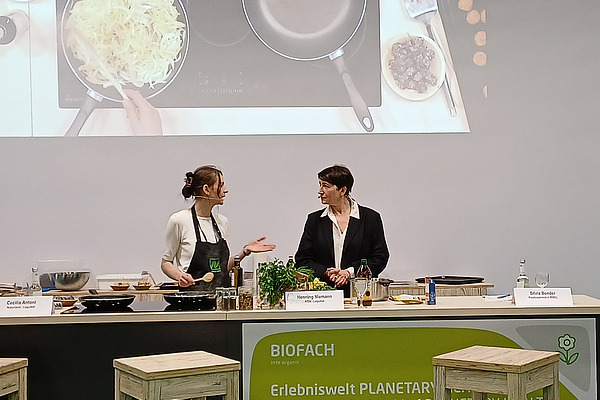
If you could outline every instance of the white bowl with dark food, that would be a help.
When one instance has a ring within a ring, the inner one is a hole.
[[[89,280],[90,276],[90,271],[76,271],[72,272],[56,272],[48,273],[55,287],[60,290],[67,291],[75,291],[80,289],[86,285]]]
[[[382,57],[382,73],[386,82],[395,93],[408,100],[417,101],[428,99],[436,93],[442,85],[445,75],[445,62],[443,54],[438,45],[430,38],[422,35],[405,33],[395,37],[385,45]]]

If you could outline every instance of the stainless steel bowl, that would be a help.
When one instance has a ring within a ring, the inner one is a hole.
[[[60,290],[67,291],[73,291],[78,290],[85,286],[89,280],[90,276],[90,271],[78,271],[76,272],[54,272],[49,274],[52,281],[55,287]]]

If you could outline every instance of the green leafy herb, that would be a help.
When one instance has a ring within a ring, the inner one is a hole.
[[[279,303],[283,299],[285,291],[290,291],[298,289],[301,284],[305,281],[314,279],[314,275],[313,271],[305,267],[301,267],[297,268],[293,262],[289,262],[285,264],[278,258],[273,261],[262,264],[258,267],[259,281],[260,297],[266,299],[272,307]]]

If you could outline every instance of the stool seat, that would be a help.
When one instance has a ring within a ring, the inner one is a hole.
[[[434,400],[450,400],[451,389],[462,390],[470,390],[473,394],[473,399],[480,399],[487,398],[487,393],[508,394],[508,400],[526,400],[526,394],[539,389],[543,389],[543,400],[559,400],[558,364],[560,357],[559,353],[554,352],[483,346],[473,346],[467,348],[436,356],[431,360],[434,367]]]
[[[113,365],[115,369],[115,400],[128,399],[125,395],[142,400],[163,400],[224,395],[226,400],[237,400],[239,396],[239,371],[241,367],[240,362],[202,351],[175,353],[123,358],[113,360]]]
[[[0,397],[1,397],[6,395],[8,400],[27,400],[27,374],[28,358],[0,358]]]

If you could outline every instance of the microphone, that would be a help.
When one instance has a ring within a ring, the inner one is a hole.
[[[221,197],[215,197],[199,196],[195,196],[195,198],[200,198],[210,200],[222,200],[224,197],[225,196]]]

